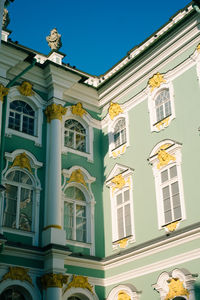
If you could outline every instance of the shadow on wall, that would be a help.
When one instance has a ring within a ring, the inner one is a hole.
[[[195,285],[194,283],[194,288],[195,300],[199,300],[200,298],[200,283],[196,283]]]

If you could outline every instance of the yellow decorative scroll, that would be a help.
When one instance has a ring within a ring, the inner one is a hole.
[[[62,106],[63,105],[52,103],[54,104],[52,104],[48,106],[47,107],[45,111],[45,115],[47,116],[47,122],[50,123],[51,121],[52,120],[57,119],[61,121],[62,120],[62,116],[66,114],[67,110],[68,109]]]
[[[128,244],[128,240],[130,239],[126,238],[125,238],[121,240],[116,243],[118,244],[120,248],[126,248],[127,244]]]
[[[66,284],[68,280],[68,276],[60,273],[61,274],[47,273],[49,274],[44,274],[41,278],[42,287],[46,290],[47,288],[54,287],[62,288],[64,283],[65,284]]]
[[[158,152],[158,156],[159,162],[157,165],[158,170],[159,169],[164,166],[165,166],[171,161],[175,161],[176,159],[175,157],[167,153],[164,149],[160,149]]]
[[[78,170],[73,171],[68,182],[68,183],[73,182],[81,183],[82,184],[87,188],[86,181],[85,183],[84,175],[82,173],[81,169],[76,169]]]
[[[19,92],[23,95],[26,96],[30,96],[34,95],[34,91],[32,90],[33,86],[30,82],[26,81],[24,81],[18,88]]]
[[[159,88],[161,84],[166,82],[166,81],[163,76],[163,75],[158,72],[157,74],[153,75],[153,77],[149,79],[148,84],[149,84],[151,88],[151,93],[155,88]]]
[[[165,299],[166,300],[170,300],[175,298],[176,297],[181,296],[185,296],[189,297],[189,292],[188,290],[184,288],[183,282],[181,281],[177,278],[173,278],[168,281],[169,282],[168,287],[169,287],[169,291]]]
[[[92,294],[94,294],[93,292],[93,288],[88,281],[88,278],[83,276],[75,275],[73,275],[73,279],[72,280],[68,285],[64,292],[64,293],[68,290],[73,287],[76,288],[81,288],[89,290]]]
[[[72,106],[71,108],[72,114],[73,114],[77,115],[81,117],[88,112],[85,111],[87,110],[84,110],[81,103],[80,102],[78,103],[77,104]]]
[[[126,145],[125,144],[122,148],[117,151],[113,151],[112,154],[114,158],[115,158],[124,153],[126,149]]]
[[[33,285],[32,280],[28,273],[29,271],[30,270],[22,267],[14,267],[10,266],[9,269],[9,270],[2,278],[1,282],[6,280],[8,279],[15,280],[26,281],[30,283],[32,285]]]
[[[170,224],[169,224],[166,226],[165,227],[169,230],[167,231],[171,232],[175,231],[179,222],[177,221],[175,222],[174,222]]]
[[[109,110],[110,119],[113,120],[115,116],[120,115],[118,114],[123,113],[123,111],[121,107],[118,103],[112,103],[111,101],[110,105]]]
[[[120,174],[116,176],[110,181],[115,184],[115,188],[118,189],[122,189],[123,187],[126,183],[126,182],[123,176],[121,175],[123,174]]]
[[[43,232],[44,231],[50,228],[54,228],[62,230],[62,227],[60,225],[56,225],[52,224],[53,225],[49,225],[43,228]]]
[[[9,89],[5,87],[1,84],[0,85],[0,99],[3,103],[4,96],[7,96],[9,91]]]
[[[164,119],[163,120],[156,124],[157,129],[159,130],[164,127],[167,127],[169,123],[169,117],[168,117]]]
[[[30,161],[26,153],[24,152],[16,156],[11,166],[12,167],[19,166],[20,168],[24,168],[28,169],[29,172],[32,172],[31,168]]]
[[[126,292],[122,291],[121,290],[118,294],[118,300],[131,300],[131,298]]]

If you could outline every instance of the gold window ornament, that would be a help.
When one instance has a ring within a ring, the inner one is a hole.
[[[118,299],[116,300],[131,300],[131,298],[126,292],[122,291],[121,290],[118,294]]]
[[[0,100],[3,102],[4,97],[8,95],[9,89],[3,86],[3,84],[0,84]]]
[[[109,112],[110,119],[112,120],[118,115],[121,113],[123,113],[123,109],[121,107],[118,103],[115,103],[111,102],[110,105],[108,112]]]
[[[26,96],[30,96],[34,95],[33,86],[30,82],[26,81],[21,82],[23,83],[18,87],[19,92],[23,95]]]
[[[30,172],[32,173],[30,161],[26,153],[24,152],[16,156],[11,166],[12,167],[19,166],[21,168],[25,168]]]
[[[87,188],[87,185],[85,181],[84,176],[81,170],[82,169],[78,169],[74,171],[73,171],[68,182],[68,183],[73,182],[81,183],[83,185]]]
[[[157,168],[159,169],[164,166],[169,165],[167,164],[171,161],[176,161],[176,158],[168,153],[167,154],[166,150],[162,149],[162,147],[161,147],[158,152],[158,157],[159,163],[157,164]]]
[[[88,278],[83,276],[75,275],[73,275],[72,281],[68,284],[67,288],[66,288],[64,293],[68,290],[73,287],[75,288],[79,288],[86,289],[92,293],[93,294],[94,294],[92,285],[88,282]]]
[[[22,267],[14,267],[10,266],[9,269],[9,271],[3,276],[1,281],[0,282],[2,282],[8,279],[14,280],[25,281],[29,282],[33,286],[32,279],[28,273],[29,271],[30,270]]]
[[[184,289],[183,281],[181,281],[177,278],[171,278],[173,279],[169,279],[168,282],[169,291],[165,298],[165,300],[171,300],[175,298],[176,297],[181,296],[185,296],[189,297],[189,292],[185,287]]]
[[[152,93],[155,88],[159,88],[161,84],[166,82],[166,80],[165,80],[163,75],[158,72],[158,73],[153,75],[149,80],[148,83],[151,88],[151,91]]]
[[[71,108],[72,114],[82,117],[83,117],[83,115],[87,113],[85,109],[83,109],[82,105],[80,102],[78,103],[77,104],[72,106]]]

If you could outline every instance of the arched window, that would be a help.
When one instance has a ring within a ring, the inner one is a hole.
[[[86,199],[84,194],[80,189],[75,186],[71,186],[66,189],[64,193],[65,197],[64,202],[64,228],[66,232],[66,239],[69,240],[73,240],[81,242],[88,242],[87,239],[87,210]]]
[[[0,299],[3,300],[32,300],[32,298],[28,292],[27,291],[27,290],[20,286],[10,286],[12,287],[9,287],[0,295]]]
[[[126,135],[126,125],[125,118],[122,118],[118,120],[114,128],[114,148],[117,148],[123,144],[125,144],[127,140]]]
[[[15,101],[10,102],[9,119],[8,127],[17,131],[18,131],[31,135],[35,135],[35,112],[30,105],[23,101],[19,100],[15,100]]]
[[[171,115],[171,105],[169,89],[164,89],[159,93],[155,99],[155,103],[156,117],[156,122],[158,122],[162,120]]]
[[[67,147],[74,149],[79,151],[86,152],[86,130],[81,123],[73,119],[69,119],[65,121],[64,128],[65,128],[64,133],[64,146]]]
[[[81,300],[81,298],[74,296],[72,296],[67,299],[69,300]]]
[[[29,175],[25,172],[20,170],[15,170],[8,173],[6,177],[6,182],[5,186],[6,188],[4,206],[3,226],[6,227],[28,231],[32,231],[32,223],[33,201],[33,184],[32,180]]]

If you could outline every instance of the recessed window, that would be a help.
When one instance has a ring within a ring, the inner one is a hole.
[[[3,226],[10,228],[23,230],[26,231],[32,231],[32,224],[33,190],[33,184],[31,179],[28,174],[22,171],[16,170],[9,173],[6,178],[6,182],[5,186],[6,188],[4,204],[5,205],[3,221]]]
[[[67,147],[74,149],[79,151],[86,152],[86,130],[81,123],[73,119],[69,119],[65,121],[64,128],[64,146]]]
[[[117,124],[115,125],[114,132],[114,148],[117,148],[123,144],[126,143],[126,125],[125,118],[121,118],[123,119],[118,120]]]
[[[158,95],[155,100],[156,119],[157,123],[158,122],[162,120],[171,115],[171,106],[169,90],[167,89],[163,89]]]
[[[86,205],[86,199],[84,193],[78,188],[74,186],[70,186],[72,187],[68,187],[65,191],[64,208],[64,228],[66,232],[66,239],[69,240],[73,240],[81,242],[87,242],[87,232]]]
[[[19,131],[30,135],[34,135],[35,133],[35,112],[30,105],[23,101],[19,100],[15,100],[15,101],[10,102],[9,119],[8,127],[17,131]]]

